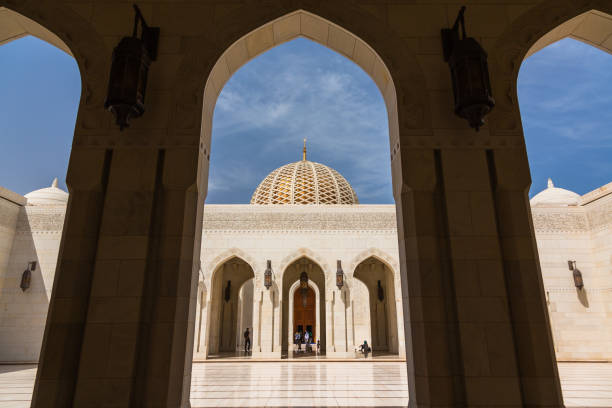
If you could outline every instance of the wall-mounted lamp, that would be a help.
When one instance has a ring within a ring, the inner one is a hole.
[[[378,280],[377,283],[377,293],[379,301],[381,301],[381,303],[384,299],[384,290],[382,286],[381,285],[381,280]]]
[[[272,285],[272,275],[271,260],[267,260],[267,266],[264,275],[264,286],[265,286],[268,291]]]
[[[230,300],[231,292],[231,280],[228,280],[227,283],[226,287],[224,291],[224,298],[225,302],[228,302]]]
[[[576,261],[568,260],[568,264],[569,270],[573,272],[573,276],[575,287],[579,289],[581,291],[584,286],[584,284],[582,274],[578,268],[576,266]]]
[[[495,104],[492,94],[488,70],[487,53],[473,37],[466,37],[464,14],[466,8],[464,5],[460,10],[452,29],[441,29],[444,59],[449,64],[454,95],[455,114],[467,120],[472,128],[477,131],[484,123],[484,117],[491,111]],[[462,39],[459,34],[459,23],[461,27]]]
[[[123,37],[113,51],[107,98],[104,107],[114,114],[116,121],[121,130],[129,126],[130,119],[139,117],[145,112],[144,103],[148,72],[150,63],[156,59],[160,31],[159,27],[148,27],[137,5],[134,5],[135,13],[133,32],[131,37]],[[141,27],[141,37],[137,37],[139,22]]]
[[[304,307],[307,305],[308,282],[308,276],[307,274],[304,270],[300,275],[300,289],[302,297],[302,303]]]
[[[336,280],[336,284],[339,290],[341,290],[344,285],[344,275],[343,270],[341,264],[341,260],[337,260],[337,265]]]
[[[37,262],[35,261],[31,261],[33,262],[29,262],[27,268],[22,274],[20,285],[20,287],[25,293],[25,290],[29,288],[31,285],[31,272],[37,269],[36,268]]]

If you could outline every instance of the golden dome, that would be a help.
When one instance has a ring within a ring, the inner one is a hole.
[[[285,165],[271,172],[258,186],[251,199],[250,204],[358,204],[357,196],[347,180],[335,170],[322,164],[306,160],[305,149],[303,160]]]

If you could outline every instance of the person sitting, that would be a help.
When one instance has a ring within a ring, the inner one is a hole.
[[[364,339],[363,345],[362,343],[359,347],[359,351],[363,353],[367,359],[367,357],[368,353],[371,352],[371,348],[369,346],[366,339],[365,341]]]

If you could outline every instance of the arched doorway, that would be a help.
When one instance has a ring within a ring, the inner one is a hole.
[[[208,338],[207,357],[232,354],[244,349],[244,340],[241,333],[248,327],[252,333],[253,311],[253,284],[254,272],[250,265],[238,257],[234,257],[219,265],[213,274],[210,295],[210,308],[207,334]]]
[[[304,289],[296,290],[293,297],[293,320],[292,331],[295,333],[309,333],[310,338],[316,338],[317,334],[316,327],[316,298],[313,290],[310,286]]]
[[[373,351],[377,351],[395,354],[399,354],[398,343],[398,318],[395,295],[395,283],[394,274],[388,266],[374,257],[370,257],[360,263],[356,268],[353,276],[364,284],[368,291],[371,347]]]
[[[306,257],[303,257],[291,263],[285,270],[282,279],[282,325],[281,329],[282,345],[282,355],[289,355],[294,351],[293,342],[294,334],[301,324],[301,330],[306,330],[310,326],[315,342],[320,340],[320,351],[325,353],[326,338],[325,287],[325,274],[318,264]],[[305,274],[307,282],[303,292],[300,287],[301,279]]]

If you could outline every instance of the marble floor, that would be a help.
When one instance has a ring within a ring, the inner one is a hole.
[[[191,396],[192,407],[308,407],[312,406],[347,407],[404,407],[408,404],[405,363],[368,361],[354,362],[297,361],[279,362],[247,362],[230,361],[220,362],[194,363]],[[559,368],[566,407],[612,407],[612,364],[600,363],[559,363]],[[29,407],[36,370],[36,365],[0,365],[0,408],[22,408]]]

